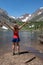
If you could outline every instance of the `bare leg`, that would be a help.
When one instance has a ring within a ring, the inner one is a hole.
[[[20,47],[19,43],[17,43],[17,48],[19,54],[20,51]]]
[[[15,44],[14,42],[12,46],[13,54],[15,54]]]

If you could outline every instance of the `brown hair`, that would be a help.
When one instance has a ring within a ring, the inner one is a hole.
[[[19,28],[17,24],[15,24],[14,27],[15,30],[18,30]]]

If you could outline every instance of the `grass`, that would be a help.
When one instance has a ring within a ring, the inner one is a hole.
[[[31,30],[29,31],[34,30],[43,30],[43,21],[35,22],[37,21],[30,21],[32,22],[27,22],[29,23],[24,26],[23,27],[21,30],[26,30],[28,31]],[[17,23],[19,26],[23,24],[25,22],[21,22],[17,21]],[[34,27],[29,28],[29,26],[31,26],[34,25]]]

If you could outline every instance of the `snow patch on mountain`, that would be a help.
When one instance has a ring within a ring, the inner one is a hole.
[[[22,16],[18,18],[23,18],[23,16]]]
[[[28,16],[24,19],[22,19],[22,22],[26,22],[29,18],[30,20],[31,15]]]
[[[8,16],[11,18],[15,19],[17,17],[12,16]]]
[[[8,28],[4,26],[2,26],[2,29],[8,30]]]
[[[24,18],[26,19],[22,19],[22,22],[26,22],[28,19],[28,17]]]
[[[37,14],[39,15],[43,12],[39,12]]]

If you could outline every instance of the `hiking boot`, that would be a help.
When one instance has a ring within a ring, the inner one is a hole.
[[[15,55],[15,53],[12,54]]]

